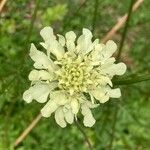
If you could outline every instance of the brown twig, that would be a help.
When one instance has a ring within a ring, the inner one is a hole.
[[[14,146],[15,147],[17,147],[25,138],[29,133],[36,125],[38,123],[42,116],[41,113],[36,116],[36,117],[30,124],[22,133],[16,140]]]
[[[124,25],[127,19],[128,15],[129,14],[125,14],[124,16],[120,18],[120,19],[108,33],[102,40],[103,43],[108,42],[106,41],[113,37],[118,30]],[[35,126],[39,121],[41,118],[41,114],[37,115],[36,117],[31,123],[23,132],[16,140],[14,145],[16,148],[30,132]],[[143,0],[137,0],[135,4],[134,3],[132,11],[134,11],[138,9],[140,5],[145,1]]]
[[[0,3],[0,14],[2,10],[7,0],[2,0]]]
[[[105,43],[114,36],[119,29],[122,28],[122,27],[125,23],[127,19],[128,15],[128,13],[127,13],[122,17],[118,20],[118,21],[106,35],[107,36],[103,36],[105,37],[100,41],[103,43]],[[133,12],[138,9],[140,5],[145,1],[143,0],[137,0],[133,6],[132,11]]]

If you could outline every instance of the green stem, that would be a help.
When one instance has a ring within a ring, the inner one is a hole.
[[[84,137],[88,145],[89,149],[89,150],[93,150],[92,146],[85,132],[80,125],[76,119],[75,118],[75,123],[78,129],[80,130]]]
[[[27,45],[29,43],[31,35],[33,28],[34,24],[37,14],[37,13],[39,6],[40,0],[36,0],[35,7],[31,20],[28,33],[27,38]]]
[[[130,5],[128,10],[128,14],[126,22],[122,35],[121,43],[120,44],[118,53],[116,58],[117,62],[119,61],[121,56],[122,50],[124,43],[124,42],[126,38],[127,31],[129,24],[130,18],[131,20],[132,8],[135,0],[131,0]],[[119,110],[117,107],[114,113],[114,119],[112,125],[112,133],[109,145],[109,148],[110,150],[113,149],[113,143],[114,139],[115,129],[117,122],[117,117]]]
[[[109,145],[109,149],[111,150],[112,148],[115,135],[115,129],[117,121],[117,118],[119,109],[120,108],[116,107],[114,113],[113,119],[111,133],[112,131]]]
[[[94,9],[95,7],[93,15],[93,20],[92,24],[93,22],[92,27],[92,32],[94,33],[96,25],[97,20],[97,16],[98,6],[99,5],[98,2],[100,1],[96,0],[95,0]]]
[[[79,7],[80,8],[75,9],[75,10],[70,17],[64,17],[63,22],[64,22],[63,27],[63,32],[68,26],[69,25],[70,25],[71,20],[75,18],[77,15],[78,17],[78,14],[81,10],[86,4],[88,1],[89,0],[85,0]]]
[[[150,80],[150,74],[146,75],[139,75],[128,77],[129,78],[116,79],[113,81],[114,85],[124,85],[135,84],[136,83],[145,81]]]
[[[37,12],[39,8],[39,6],[40,0],[36,0],[34,11],[32,15],[32,16],[29,27],[28,34],[27,35],[25,47],[28,48],[28,47],[30,40],[32,32],[34,25],[35,19],[36,21]],[[20,57],[24,58],[21,60],[24,61],[27,56],[27,55],[26,51],[23,51],[21,55],[23,55]]]
[[[126,40],[127,30],[129,26],[129,21],[131,17],[133,4],[134,4],[135,0],[131,0],[130,7],[129,5],[128,15],[124,29],[122,34],[122,38],[120,43],[119,50],[117,55],[116,60],[119,61],[121,56],[122,50],[124,44],[125,38]]]

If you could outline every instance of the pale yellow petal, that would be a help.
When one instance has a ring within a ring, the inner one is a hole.
[[[50,92],[51,91],[58,86],[57,85],[56,83],[49,84],[45,83],[37,83],[31,87],[26,91],[25,91],[23,95],[23,99],[28,103],[32,101],[33,99],[40,103],[43,103],[47,101],[48,96]]]
[[[58,108],[58,105],[54,102],[56,101],[50,100],[46,103],[46,105],[41,109],[41,113],[43,117],[50,117],[53,112]]]
[[[63,111],[61,107],[59,108],[55,111],[55,117],[56,123],[62,127],[62,128],[66,127],[66,123]]]
[[[31,54],[29,54],[32,59],[35,63],[34,62],[34,67],[38,69],[47,69],[51,64],[52,66],[50,59],[46,56],[47,55],[42,52],[37,50],[35,46],[33,45],[35,44],[31,44],[30,53]]]
[[[64,114],[66,122],[69,122],[67,123],[72,124],[74,120],[74,115],[71,110],[72,109],[68,109],[68,110],[64,112]]]
[[[48,27],[44,27],[40,32],[40,34],[44,40],[44,41],[48,42],[46,41],[52,42],[54,42],[52,41],[56,39],[56,38],[53,32],[53,30],[49,25]]]
[[[121,92],[119,88],[115,88],[117,89],[111,89],[108,91],[108,95],[112,98],[117,98],[121,97]]]
[[[52,80],[54,77],[54,72],[53,74],[48,72],[45,70],[39,70],[41,71],[36,70],[32,70],[29,75],[29,80],[31,81],[44,80]]]
[[[51,92],[50,98],[55,101],[58,105],[64,105],[68,102],[68,98],[65,92],[57,91],[53,91],[55,92]]]
[[[63,36],[59,34],[57,34],[59,38],[58,40],[61,45],[64,46],[65,46],[66,41],[64,36]]]
[[[70,103],[72,110],[73,113],[76,114],[78,113],[79,109],[80,108],[79,103],[77,99],[72,99]]]
[[[104,74],[107,74],[112,77],[115,75],[123,75],[126,71],[127,68],[125,64],[123,63],[120,63],[116,64],[111,64],[106,66],[108,67],[102,68],[101,67],[100,72]]]
[[[83,114],[84,118],[83,120],[84,126],[88,127],[92,127],[95,123],[95,120],[92,114],[90,109],[89,108],[89,107],[86,103],[86,102],[82,104],[81,109],[81,113]]]

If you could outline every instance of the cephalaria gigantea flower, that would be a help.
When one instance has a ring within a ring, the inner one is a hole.
[[[77,117],[80,111],[83,116],[83,123],[86,127],[90,127],[94,125],[95,120],[92,114],[91,109],[97,107],[100,103],[104,103],[111,98],[119,98],[121,95],[120,89],[118,88],[113,89],[112,78],[116,75],[123,75],[126,70],[126,66],[123,62],[115,64],[115,58],[110,56],[117,50],[117,45],[113,41],[109,41],[105,44],[99,43],[98,39],[92,41],[92,34],[90,30],[83,28],[82,35],[77,38],[75,33],[72,31],[66,33],[65,36],[59,35],[55,36],[51,27],[44,27],[40,33],[44,41],[40,43],[45,49],[45,53],[37,49],[34,44],[31,44],[30,53],[29,55],[34,62],[34,69],[30,72],[29,77],[30,82],[31,80],[31,87],[23,93],[23,99],[28,103],[32,102],[33,99],[40,103],[46,103],[44,107],[40,110],[43,117],[50,117],[52,113],[54,113],[55,121],[62,127],[66,127],[67,123],[72,124]]]

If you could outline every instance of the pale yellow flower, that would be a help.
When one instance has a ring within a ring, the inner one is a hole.
[[[46,117],[50,117],[52,113],[55,113],[55,119],[57,123],[62,127],[66,127],[67,123],[72,124],[77,117],[79,110],[84,117],[83,122],[85,126],[90,127],[94,125],[95,121],[90,109],[97,107],[100,103],[104,103],[110,99],[108,98],[118,98],[122,95],[119,88],[113,89],[113,85],[111,80],[114,75],[123,75],[126,70],[126,65],[122,63],[115,64],[115,58],[110,56],[117,50],[117,45],[113,41],[109,41],[105,44],[101,44],[97,38],[93,43],[92,40],[92,34],[90,30],[84,28],[81,35],[77,40],[76,35],[73,31],[67,32],[65,36],[59,35],[55,36],[51,27],[44,27],[40,33],[44,41],[40,43],[46,50],[46,55],[44,52],[40,51],[32,44],[30,50],[30,56],[34,63],[34,69],[30,72],[29,77],[30,82],[31,80],[31,86],[28,90],[23,93],[23,99],[28,103],[32,102],[33,99],[40,103],[44,103],[47,102],[41,111],[42,116]]]

